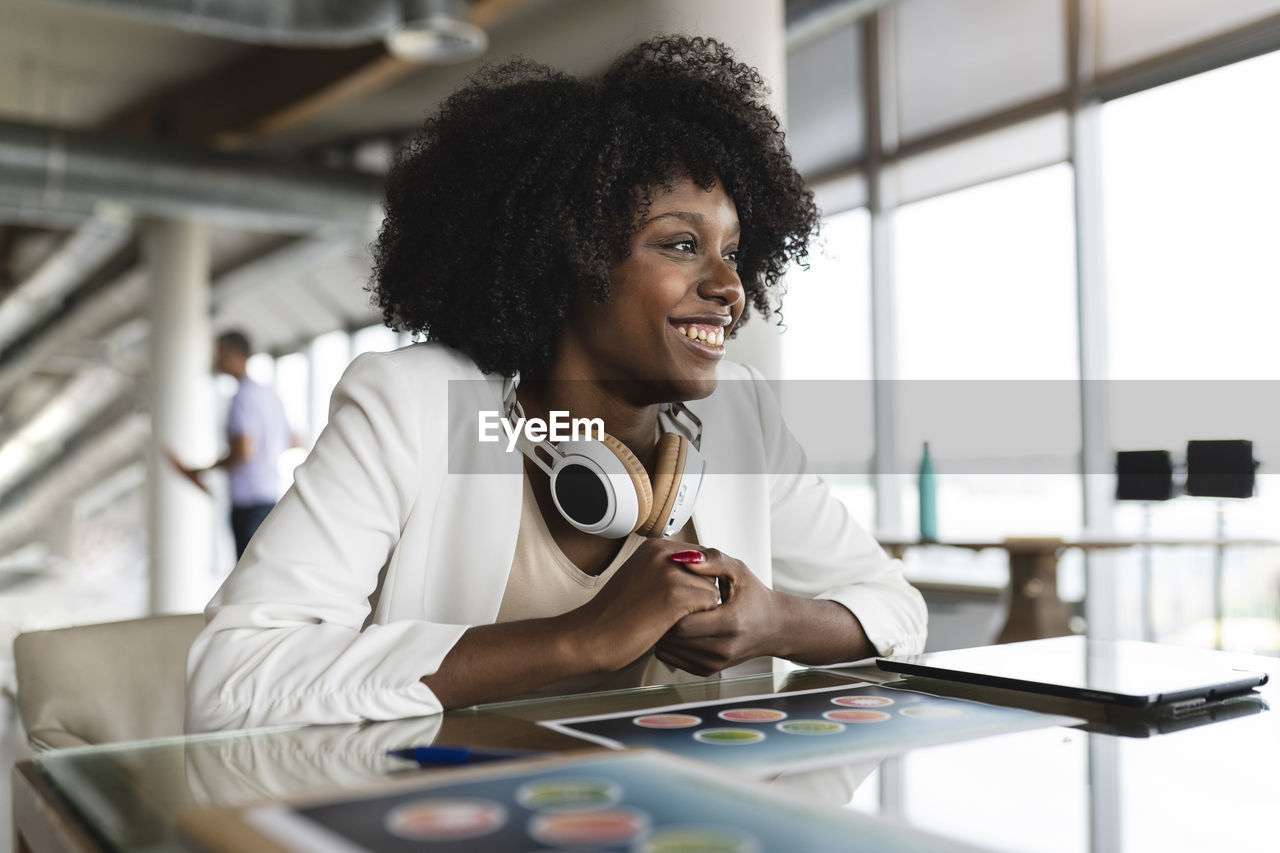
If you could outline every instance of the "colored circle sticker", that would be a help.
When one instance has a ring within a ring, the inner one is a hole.
[[[702,722],[701,718],[686,714],[654,714],[638,717],[632,720],[634,724],[645,728],[666,729],[673,729],[686,728],[698,725]]]
[[[906,716],[923,719],[936,719],[953,717],[961,715],[962,711],[956,707],[932,705],[918,705],[900,709],[899,713]]]
[[[857,708],[878,707],[890,705],[894,703],[893,699],[887,697],[875,696],[840,696],[831,700],[833,704],[849,707]]]
[[[649,831],[650,820],[647,814],[632,808],[613,808],[601,810],[549,813],[537,814],[529,822],[528,833],[541,844],[563,847],[609,847],[628,844]]]
[[[776,726],[779,730],[787,734],[810,735],[823,735],[834,734],[845,730],[845,726],[839,723],[822,720],[793,720],[780,723]]]
[[[761,847],[755,838],[739,831],[721,827],[687,826],[672,826],[659,829],[638,845],[637,853],[759,853]]]
[[[581,811],[606,808],[618,804],[623,798],[622,788],[616,782],[586,778],[556,778],[538,780],[527,783],[516,790],[516,802],[529,810],[550,812],[565,811]]]
[[[722,719],[727,721],[745,723],[761,723],[776,722],[786,719],[787,713],[778,710],[766,708],[738,708],[720,712],[718,716]]]
[[[406,839],[418,841],[450,841],[474,838],[494,832],[506,822],[507,810],[500,804],[491,800],[476,798],[450,798],[415,801],[392,810],[385,819],[385,828],[389,833]]]
[[[700,742],[719,745],[742,745],[756,743],[765,739],[765,734],[757,730],[730,728],[713,728],[698,731],[694,733],[694,738]]]

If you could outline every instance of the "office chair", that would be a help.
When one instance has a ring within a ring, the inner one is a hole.
[[[185,614],[22,633],[13,641],[19,712],[31,745],[37,750],[183,734],[186,656],[190,645],[204,625],[203,614]]]

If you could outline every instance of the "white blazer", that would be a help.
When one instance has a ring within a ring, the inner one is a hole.
[[[330,723],[393,719],[439,713],[442,705],[420,678],[433,673],[464,630],[496,619],[513,557],[522,505],[522,456],[505,452],[505,445],[476,442],[476,407],[500,410],[502,379],[483,375],[468,358],[439,344],[418,344],[394,352],[362,355],[351,364],[333,392],[328,423],[286,494],[258,531],[238,565],[205,610],[207,625],[191,647],[188,663],[187,729],[201,731],[289,723]],[[743,561],[766,583],[791,594],[836,600],[855,614],[880,654],[915,653],[924,649],[926,615],[922,597],[904,579],[899,562],[889,559],[817,477],[803,472],[804,453],[784,425],[768,387],[756,373],[741,365],[722,363],[718,392],[689,406],[703,421],[702,449],[709,465],[693,516],[699,542]]]

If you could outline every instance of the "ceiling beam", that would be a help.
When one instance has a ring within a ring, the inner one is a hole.
[[[206,144],[225,149],[241,147],[249,138],[293,126],[398,77],[407,65],[389,56],[380,43],[347,49],[294,49],[275,47],[252,48],[235,60],[167,90],[151,94],[119,111],[103,124],[103,129],[145,137]]]
[[[50,208],[66,205],[76,210],[111,201],[142,215],[190,216],[241,229],[304,233],[320,229],[371,236],[379,218],[380,177],[348,169],[325,168],[252,155],[224,153],[149,140],[125,140],[113,135],[18,124],[0,120],[0,200]]]
[[[226,150],[240,149],[256,138],[267,137],[304,124],[362,96],[382,89],[421,66],[391,56],[380,42],[345,49],[254,47],[235,59],[166,90],[150,94],[116,112],[101,125],[102,129],[133,135],[203,144]],[[528,0],[472,0],[472,22],[483,28],[491,27],[508,16]]]

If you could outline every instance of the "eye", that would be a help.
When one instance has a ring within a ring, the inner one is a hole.
[[[690,237],[680,237],[663,244],[665,248],[681,253],[697,253],[697,241]]]
[[[728,264],[736,269],[738,267],[740,258],[740,253],[738,249],[735,249],[725,253],[724,258]]]

